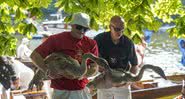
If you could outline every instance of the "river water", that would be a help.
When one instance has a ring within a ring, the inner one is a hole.
[[[185,67],[180,63],[181,57],[182,56],[180,50],[178,46],[177,39],[175,38],[170,38],[168,33],[164,30],[162,29],[157,32],[158,33],[153,33],[151,40],[151,41],[148,45],[146,50],[145,51],[144,63],[147,64],[152,64],[158,66],[159,66],[164,70],[166,75],[172,75],[185,74]],[[148,72],[143,76],[147,79],[147,78],[152,75],[156,75],[156,74],[152,72]]]
[[[165,33],[157,32],[159,33],[154,33],[152,36],[152,40],[150,44],[149,43],[145,52],[144,63],[148,64],[152,64],[160,67],[164,70],[165,74],[169,76],[170,75],[174,75],[185,74],[185,70],[183,65],[180,63],[181,57],[181,53],[178,47],[177,39],[173,38],[169,38],[168,33],[164,32]],[[158,82],[158,86],[161,87],[173,85],[175,84],[168,80],[160,79],[154,79],[155,82]],[[145,72],[143,77],[142,80],[153,79],[153,77],[157,77],[160,76],[155,73],[149,70]]]

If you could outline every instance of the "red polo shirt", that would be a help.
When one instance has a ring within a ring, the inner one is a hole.
[[[57,34],[51,36],[42,44],[38,47],[36,49],[37,52],[44,58],[50,54],[54,52],[62,52],[80,61],[81,60],[81,56],[85,53],[92,53],[97,56],[98,56],[98,49],[97,45],[95,41],[85,36],[81,39],[77,39],[71,36],[70,32],[65,32]],[[80,90],[84,88],[88,82],[89,82],[87,78],[85,78],[81,80],[74,79],[74,80],[69,79],[62,77],[64,78],[56,79],[51,80],[51,87],[55,89],[64,90]]]

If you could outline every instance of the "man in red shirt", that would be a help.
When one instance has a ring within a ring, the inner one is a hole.
[[[64,32],[50,36],[49,38],[38,47],[35,49],[31,55],[31,58],[34,64],[43,71],[46,72],[47,69],[45,64],[44,63],[43,59],[50,54],[54,52],[63,52],[63,53],[72,57],[80,62],[81,62],[81,58],[83,54],[88,53],[92,53],[97,56],[98,56],[98,49],[97,45],[95,41],[89,38],[84,35],[85,33],[89,28],[90,23],[90,19],[88,15],[84,13],[75,13],[73,17],[71,23],[70,23],[72,28],[70,32]],[[74,79],[69,79],[56,74],[54,72],[50,72],[49,76],[54,79],[51,80],[51,87],[54,88],[52,99],[90,99],[92,98],[88,91],[87,90],[86,86],[89,81],[85,76],[82,80]],[[97,70],[97,65],[96,63],[92,63],[88,62],[88,68],[94,69],[94,74]]]

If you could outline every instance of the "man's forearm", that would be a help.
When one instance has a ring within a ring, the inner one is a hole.
[[[136,66],[131,66],[130,72],[134,74],[137,74],[138,71],[138,67]]]
[[[30,57],[31,57],[33,64],[44,72],[47,71],[47,68],[44,62],[44,60],[40,54],[35,51],[33,51]]]

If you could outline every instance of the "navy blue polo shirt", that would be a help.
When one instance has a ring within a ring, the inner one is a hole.
[[[120,68],[126,70],[128,70],[129,62],[132,66],[136,66],[138,63],[138,62],[136,54],[134,45],[132,41],[127,37],[123,35],[120,39],[120,42],[117,44],[115,44],[112,42],[110,32],[106,32],[99,34],[94,38],[97,42],[99,49],[99,53],[100,57],[101,57],[107,60],[111,68],[114,69]]]

